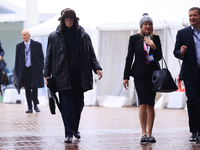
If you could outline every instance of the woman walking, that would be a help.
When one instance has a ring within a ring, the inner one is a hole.
[[[129,78],[131,75],[134,79],[134,82],[139,101],[139,114],[140,122],[142,130],[142,136],[140,142],[150,142],[155,143],[156,141],[155,137],[153,137],[152,132],[155,116],[155,112],[154,108],[156,92],[153,91],[153,84],[151,79],[153,71],[159,69],[158,61],[162,58],[161,44],[159,36],[153,34],[153,21],[151,17],[145,12],[139,22],[140,28],[140,34],[137,34],[130,36],[128,49],[128,53],[126,58],[126,62],[124,71],[124,75],[123,86],[127,89],[129,84],[128,83]]]

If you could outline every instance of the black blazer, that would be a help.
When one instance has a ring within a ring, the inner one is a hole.
[[[4,50],[1,45],[1,40],[0,43],[0,56],[3,58],[5,53]],[[4,64],[6,63],[3,63],[3,59],[2,61],[0,61],[0,69],[4,68],[6,66]]]
[[[44,70],[44,56],[43,54],[42,47],[41,43],[37,42],[38,41],[31,40],[30,43],[31,55],[31,59],[32,75],[34,79],[33,79],[35,82],[37,88],[40,88],[44,87],[43,68]],[[23,86],[24,86],[22,82],[21,81],[23,73],[23,72],[25,65],[25,46],[24,42],[22,42],[16,45],[15,67],[14,69],[16,76],[18,85],[16,85],[19,89]],[[18,92],[20,92],[19,90]]]
[[[196,51],[194,42],[192,30],[191,26],[188,27],[180,30],[179,30],[177,34],[176,39],[175,48],[173,54],[174,52],[175,57],[180,59],[183,60],[179,76],[180,81],[181,80],[196,79],[198,74],[198,67],[196,55]],[[183,57],[180,52],[180,51],[182,45],[183,45],[187,46],[187,50]]]
[[[146,68],[146,58],[143,45],[143,39],[141,35],[140,34],[136,34],[131,36],[130,36],[128,49],[128,53],[126,58],[126,62],[124,72],[124,79],[129,79],[129,76],[137,77],[142,76],[144,76]],[[151,49],[150,50],[149,54],[153,54],[155,61],[150,62],[153,69],[154,70],[158,69],[158,66],[156,61],[158,61],[162,59],[162,52],[160,39],[158,35],[153,35],[153,41],[156,46],[156,48],[155,50]],[[134,64],[133,61],[133,59],[135,56]],[[133,65],[131,64],[133,63]]]

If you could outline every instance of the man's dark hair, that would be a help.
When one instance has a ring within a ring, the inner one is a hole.
[[[198,10],[198,14],[200,15],[200,8],[198,7],[193,7],[191,8],[190,8],[189,12],[193,10]]]

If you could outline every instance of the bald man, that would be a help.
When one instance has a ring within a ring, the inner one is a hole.
[[[24,86],[25,90],[26,98],[28,106],[28,111],[27,109],[26,113],[33,113],[33,107],[36,112],[40,112],[40,110],[37,105],[39,104],[38,95],[38,88],[40,88],[44,87],[43,69],[44,67],[44,57],[41,43],[38,42],[31,39],[30,38],[30,34],[28,30],[22,30],[21,35],[23,40],[24,41],[16,45],[16,49],[15,66],[14,70],[18,82],[16,82],[16,88],[19,89],[18,92],[20,95],[20,88]]]

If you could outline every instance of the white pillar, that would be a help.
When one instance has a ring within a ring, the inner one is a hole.
[[[26,0],[26,23],[24,24],[24,28],[28,29],[29,28],[33,27],[39,24],[39,19],[38,4],[38,0]]]

